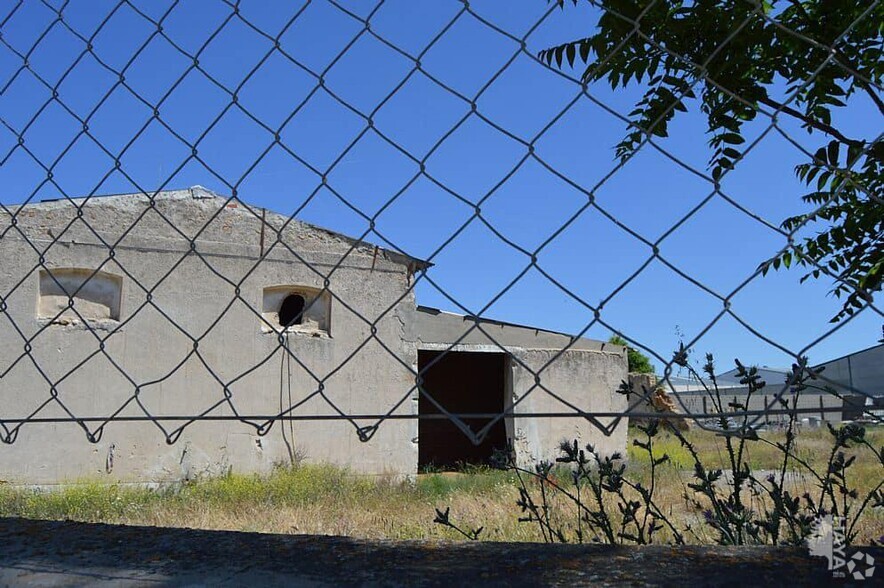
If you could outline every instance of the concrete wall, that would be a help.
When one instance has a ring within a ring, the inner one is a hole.
[[[569,335],[527,326],[462,315],[422,306],[418,306],[410,323],[413,327],[413,336],[423,348],[430,349],[436,347],[451,348],[455,350],[459,347],[472,348],[479,346],[491,346],[496,351],[501,351],[500,347],[506,347],[530,349],[576,349],[608,352],[621,355],[626,353],[624,347],[600,341],[574,337]]]
[[[418,420],[385,420],[368,442],[360,442],[353,425],[368,426],[376,421],[314,420],[275,423],[265,436],[241,421],[196,420],[177,435],[183,416],[275,415],[295,404],[294,416],[350,414],[418,414],[418,395],[415,385],[418,349],[457,349],[470,352],[505,351],[509,356],[505,403],[515,411],[505,424],[523,465],[556,457],[559,441],[577,439],[608,453],[625,449],[626,420],[607,433],[580,417],[534,419],[526,415],[540,412],[623,411],[626,399],[615,392],[626,373],[626,353],[623,347],[482,319],[483,332],[467,332],[474,319],[416,307],[411,287],[413,272],[425,263],[237,202],[197,188],[160,193],[153,202],[142,194],[33,204],[0,217],[0,419],[101,417],[82,424],[100,438],[91,444],[77,423],[28,423],[19,429],[15,443],[0,445],[0,481],[48,485],[89,478],[128,482],[161,482],[229,471],[263,472],[296,459],[341,464],[363,473],[413,475],[418,465]],[[288,286],[308,299],[324,289],[329,293],[304,321],[280,332],[272,304]],[[74,308],[65,310],[66,295],[94,271],[103,272],[75,296]],[[110,421],[149,413],[156,422]],[[542,389],[529,369],[539,373]]]
[[[512,425],[517,462],[527,467],[541,460],[554,460],[559,454],[559,442],[577,440],[581,447],[591,443],[599,453],[607,455],[618,452],[625,456],[628,420],[625,416],[617,422],[614,418],[600,417],[596,420],[607,432],[589,420],[579,417],[553,418],[519,417],[533,413],[570,413],[575,407],[585,412],[625,412],[627,405],[625,396],[616,391],[627,376],[626,354],[581,350],[568,350],[560,355],[558,350],[514,350],[512,363],[512,389],[515,417]],[[532,372],[539,373],[539,386]]]
[[[517,462],[524,466],[531,466],[538,461],[557,458],[560,441],[578,440],[582,446],[591,443],[602,453],[625,452],[627,423],[625,418],[615,424],[613,418],[598,418],[599,424],[611,431],[605,431],[583,417],[534,418],[526,416],[535,413],[575,413],[575,408],[587,412],[623,412],[627,406],[625,396],[616,392],[627,375],[627,355],[624,347],[598,341],[575,338],[562,334],[529,327],[469,317],[418,306],[413,323],[419,349],[471,352],[507,353],[510,357],[510,379],[508,408],[512,408],[513,417],[506,419],[508,434],[515,447]],[[472,328],[478,320],[482,330]],[[535,378],[535,372],[539,377],[539,385]]]
[[[333,403],[346,413],[380,413],[400,402],[398,414],[417,411],[411,369],[416,369],[416,347],[404,331],[403,319],[414,307],[408,258],[360,245],[335,234],[293,222],[280,236],[297,255],[274,243],[285,218],[267,213],[263,240],[266,260],[256,263],[261,253],[261,219],[242,207],[219,209],[225,201],[201,190],[163,193],[152,208],[143,195],[94,199],[84,206],[84,216],[98,234],[77,219],[76,208],[68,202],[37,204],[22,211],[12,228],[9,215],[0,216],[1,294],[6,307],[0,316],[0,409],[3,418],[68,417],[65,408],[79,417],[144,415],[143,409],[155,416],[256,414],[273,415],[317,392],[317,378],[324,379],[323,395],[313,395],[294,414],[334,414]],[[53,483],[94,476],[123,481],[162,481],[221,471],[266,471],[298,454],[309,460],[345,464],[360,472],[410,474],[417,470],[416,420],[389,420],[369,442],[360,442],[351,424],[345,421],[302,421],[274,424],[269,434],[259,438],[254,428],[237,421],[207,421],[190,424],[175,445],[167,445],[164,434],[152,423],[109,423],[97,444],[89,444],[82,429],[73,423],[24,425],[14,444],[0,446],[0,479],[10,482]],[[120,320],[89,320],[94,332],[67,315],[62,325],[37,316],[40,252],[43,248],[45,268],[94,268],[123,278]],[[329,335],[295,331],[284,337],[299,362],[286,360],[277,333],[260,320],[265,287],[290,284],[322,289],[327,273],[332,294]],[[210,220],[195,243],[203,258],[188,253],[191,238]],[[376,321],[377,337],[388,349],[377,343],[366,320]],[[112,260],[100,239],[116,244]],[[160,421],[169,432],[183,422]],[[24,338],[30,339],[31,357],[24,355]]]

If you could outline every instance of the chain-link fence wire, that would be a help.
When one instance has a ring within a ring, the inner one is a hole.
[[[657,43],[642,30],[641,18],[655,3],[649,3],[637,20],[611,13],[634,27],[629,36],[596,64],[604,65],[634,36],[702,71],[753,19],[765,19],[826,54],[809,78],[792,90],[779,109],[766,109],[727,90],[706,76],[698,76],[655,122],[644,128],[603,101],[586,80],[549,66],[527,47],[529,39],[558,8],[554,1],[523,34],[512,34],[464,2],[420,51],[413,53],[376,31],[372,21],[386,3],[382,0],[365,15],[338,1],[328,0],[328,6],[357,26],[354,35],[324,68],[313,67],[291,53],[282,39],[314,2],[303,4],[274,35],[268,33],[242,11],[238,1],[222,0],[226,15],[196,49],[188,49],[165,30],[164,23],[182,6],[174,0],[159,17],[130,0],[117,1],[89,34],[70,23],[68,2],[39,1],[54,17],[29,48],[22,50],[0,36],[0,46],[18,62],[0,89],[4,95],[18,77],[28,74],[50,94],[25,124],[15,124],[0,116],[0,123],[16,139],[1,161],[10,166],[14,155],[26,154],[45,174],[19,206],[0,204],[8,219],[0,234],[0,243],[20,237],[39,260],[30,270],[14,277],[14,286],[0,294],[0,313],[21,339],[21,353],[0,366],[0,382],[21,363],[31,364],[41,380],[34,385],[49,392],[30,414],[10,418],[0,405],[0,434],[5,443],[14,443],[22,427],[30,423],[76,422],[95,443],[110,422],[151,421],[172,444],[190,424],[200,420],[238,420],[263,434],[277,421],[346,420],[364,442],[388,419],[447,418],[474,443],[481,443],[499,421],[513,416],[529,395],[548,394],[566,408],[559,412],[518,412],[518,417],[586,418],[607,435],[629,414],[643,418],[658,415],[646,408],[652,389],[645,389],[630,398],[627,412],[594,412],[559,394],[544,382],[544,373],[594,327],[605,327],[662,364],[662,381],[675,391],[672,380],[685,356],[658,349],[605,319],[604,308],[656,261],[718,301],[721,310],[683,346],[692,349],[721,318],[730,317],[758,339],[793,358],[796,364],[783,383],[767,383],[777,391],[761,408],[740,407],[732,416],[748,416],[750,425],[774,415],[839,411],[843,408],[791,408],[781,405],[811,368],[805,358],[808,351],[865,312],[884,315],[866,292],[862,310],[832,326],[800,349],[787,347],[741,316],[731,301],[750,284],[760,279],[765,268],[761,265],[727,293],[720,293],[661,254],[661,243],[716,199],[786,240],[781,250],[771,252],[770,260],[792,249],[801,226],[788,230],[751,210],[721,186],[732,169],[715,178],[669,150],[652,131],[697,83],[711,84],[757,112],[768,124],[734,161],[735,167],[769,135],[779,135],[812,161],[816,157],[779,122],[778,116],[825,67],[838,67],[859,76],[836,57],[838,43],[863,19],[870,18],[880,2],[873,2],[830,46],[787,29],[763,10],[760,3],[702,63],[694,63]],[[385,248],[408,255],[377,226],[377,218],[419,180],[428,182],[471,210],[471,215],[426,258],[401,296],[377,316],[365,316],[332,286],[332,280],[350,255],[367,242],[380,240]],[[242,293],[243,283],[277,250],[314,272],[324,295],[359,318],[370,332],[332,371],[319,374],[289,341],[289,333],[278,331]],[[593,317],[539,369],[513,355],[480,318],[532,271],[537,272]],[[538,254],[589,212],[603,216],[648,249],[651,255],[596,304],[588,302],[540,264]],[[650,148],[708,185],[708,194],[654,240],[643,235],[597,200],[597,192],[636,155]],[[534,385],[500,413],[460,414],[450,411],[422,385],[426,372],[473,333],[480,334],[534,378]],[[587,100],[645,138],[634,152],[615,162],[595,185],[584,186],[534,149],[538,141],[575,106]],[[532,161],[585,197],[584,204],[534,249],[525,248],[499,230],[481,209],[527,163]],[[480,223],[508,247],[525,257],[523,269],[481,308],[470,310],[433,278],[429,265],[474,223]],[[572,86],[572,98],[527,140],[483,114],[479,99],[521,56]],[[478,119],[525,150],[498,183],[474,200],[430,172],[426,164],[447,140],[471,119]],[[432,287],[473,323],[435,359],[418,370],[395,350],[397,342],[382,339],[377,326],[423,282]],[[416,75],[469,108],[422,156],[415,154],[376,123],[378,112]],[[436,76],[422,61],[456,24],[466,19],[512,42],[512,54],[469,96]],[[369,133],[413,163],[417,170],[375,210],[364,210],[338,189],[330,176],[349,152]],[[354,414],[339,405],[328,391],[329,380],[371,345],[378,345],[415,378],[412,386],[399,394],[397,401],[373,414]],[[168,373],[149,381],[138,380],[108,348],[108,343],[147,308],[154,310],[190,341],[190,350]],[[323,190],[365,221],[367,228],[330,267],[318,267],[281,236]],[[411,64],[407,72],[373,109],[361,109],[327,84],[328,76],[359,40],[369,36]],[[267,221],[264,210],[239,200],[242,185],[273,149],[280,149],[315,175],[315,188],[280,228]],[[322,94],[362,120],[361,130],[326,167],[320,167],[282,138],[282,130],[302,113],[312,97]],[[153,297],[168,279],[193,258],[230,287],[233,295],[203,332],[191,332]],[[217,364],[200,349],[200,343],[241,303],[278,336],[275,350],[232,378],[220,376]],[[262,251],[242,278],[234,281],[216,269],[200,238],[228,205],[237,205],[262,224]],[[196,161],[230,195],[196,234],[186,234],[155,203],[181,170]],[[245,107],[240,98],[244,86],[272,58],[281,57],[312,79],[312,88],[279,125],[267,123],[259,110]],[[148,283],[115,259],[117,248],[147,214],[158,215],[188,246],[158,279]],[[239,411],[233,386],[280,354],[280,380],[290,382],[293,363],[310,376],[312,392],[295,401],[282,402],[276,414],[251,414]],[[112,262],[145,298],[111,329],[96,329],[74,302],[80,288]],[[108,415],[84,415],[67,406],[63,391],[66,380],[97,356],[105,359],[132,389],[126,401]],[[200,155],[201,143],[231,110],[239,113],[267,132],[266,146],[254,160],[240,162],[246,171],[235,178]],[[216,402],[200,412],[156,415],[144,400],[142,391],[182,371],[188,362],[199,362],[210,375],[219,394]],[[166,101],[194,71],[225,95],[226,104],[195,139],[189,139],[161,114]],[[226,84],[200,63],[213,40],[236,23],[267,41],[270,46],[236,85]],[[122,158],[152,125],[160,125],[190,152],[159,185],[144,185],[128,172]],[[103,182],[116,173],[148,200],[141,214],[112,241],[92,224],[83,209],[94,200]],[[73,314],[94,338],[95,348],[62,376],[51,375],[34,351],[39,339],[64,313]],[[102,245],[105,258],[75,292],[67,292],[45,260],[75,224],[83,227]],[[70,303],[31,335],[9,308],[6,300],[42,270],[68,298]],[[154,101],[127,82],[126,74],[152,42],[166,42],[190,64]],[[118,150],[109,149],[90,129],[90,121],[116,91],[124,91],[153,114]],[[113,162],[88,194],[72,194],[52,173],[76,142],[85,138]],[[116,80],[85,117],[60,98],[59,86],[82,60],[90,58]],[[115,67],[94,48],[97,35],[114,26],[113,15],[123,10],[134,13],[153,30],[120,67]],[[72,208],[67,224],[47,241],[35,242],[18,222],[46,186],[55,189]],[[29,131],[49,107],[59,107],[77,122],[81,129],[53,160],[44,159],[28,145]],[[33,54],[56,28],[64,30],[78,40],[80,52],[55,84],[44,77],[32,63]],[[676,392],[683,413],[700,423],[719,414]],[[438,414],[406,414],[398,409],[417,393],[436,408]],[[822,275],[856,289],[824,264],[796,250],[796,254]],[[844,384],[828,380],[825,373],[813,373],[817,389],[838,395]],[[21,0],[4,9],[0,29],[5,29],[29,3]],[[332,412],[306,415],[301,407],[320,399]],[[848,170],[880,140],[880,135],[847,165]],[[873,392],[849,387],[849,393],[872,399]],[[467,423],[470,418],[483,418],[487,424],[477,429]],[[45,416],[49,406],[61,408],[64,416]]]

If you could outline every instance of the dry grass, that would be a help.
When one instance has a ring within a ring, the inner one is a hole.
[[[484,526],[483,540],[536,541],[543,539],[535,525],[518,522],[518,487],[513,473],[478,468],[460,474],[424,474],[414,484],[360,477],[331,466],[308,465],[276,471],[268,476],[230,475],[157,490],[138,487],[85,482],[49,492],[0,487],[0,515],[36,518],[282,533],[328,534],[390,539],[459,538],[453,531],[433,523],[434,509],[450,506],[452,519],[467,526]],[[673,518],[683,524],[699,522],[699,516],[684,498],[693,465],[690,456],[674,437],[662,432],[655,440],[655,455],[669,454],[671,461],[660,468],[654,500],[667,507]],[[860,451],[847,479],[864,494],[881,481],[884,473],[869,449]],[[824,465],[831,445],[827,430],[802,431],[798,438],[797,452],[818,470]],[[700,430],[687,433],[707,467],[728,469],[722,438]],[[748,460],[754,471],[773,470],[781,463],[777,449],[758,442],[748,443]],[[867,543],[884,535],[884,512],[866,513],[857,543]],[[630,446],[627,476],[647,481],[649,470],[648,455]],[[796,469],[790,476],[793,491],[819,493],[814,478]],[[574,506],[558,500],[554,515],[566,527],[576,520]],[[869,430],[868,437],[874,447],[884,446],[884,429]],[[713,534],[698,523],[699,534],[692,541],[713,541]],[[776,442],[783,434],[763,433],[763,438]]]
[[[691,525],[698,535],[692,540],[700,542],[713,542],[715,535],[702,521],[702,514],[685,499],[685,494],[695,492],[687,486],[693,479],[693,459],[674,435],[662,431],[654,440],[654,456],[668,455],[671,461],[658,470],[655,502],[669,507],[675,519]],[[762,480],[769,474],[779,474],[783,461],[783,453],[772,444],[784,442],[785,436],[782,432],[759,432],[760,441],[749,441],[745,444],[744,459],[757,479]],[[856,456],[856,461],[847,471],[848,487],[858,490],[860,498],[867,496],[884,478],[884,471],[878,458],[868,447],[860,446],[844,450],[845,456]],[[826,428],[800,430],[792,452],[818,474],[825,474],[827,461],[833,448],[832,437]],[[700,429],[693,429],[684,435],[693,444],[704,466],[708,469],[720,469],[728,473],[731,467],[724,438]],[[817,501],[820,495],[820,482],[808,469],[794,460],[789,460],[784,487],[794,496],[801,496],[807,492]],[[884,533],[884,510],[868,508],[861,519],[856,544],[867,544],[873,539],[880,541]],[[649,480],[649,455],[644,451],[632,445],[629,449],[631,475],[645,483]],[[872,446],[884,453],[884,427],[869,427],[866,432],[866,438]],[[743,500],[751,500],[751,506],[759,512],[769,506],[765,500],[750,497],[746,491]],[[639,436],[637,431],[632,431],[633,436]]]

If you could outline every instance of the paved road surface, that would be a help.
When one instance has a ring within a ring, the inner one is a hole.
[[[138,527],[0,518],[0,586],[284,586],[367,585],[578,585],[755,586],[769,585],[814,586],[827,584],[831,577],[823,559],[809,557],[803,549],[699,547],[651,547],[637,548],[593,546],[452,542],[416,542],[368,541],[339,537],[282,535],[166,528]],[[874,553],[884,563],[884,549]]]

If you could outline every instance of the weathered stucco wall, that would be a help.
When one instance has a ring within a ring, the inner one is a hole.
[[[553,460],[560,455],[559,446],[562,441],[577,441],[581,448],[591,443],[600,454],[609,455],[619,451],[624,456],[628,422],[625,417],[615,423],[615,418],[599,417],[597,423],[611,432],[606,432],[588,419],[579,417],[553,418],[519,418],[534,413],[568,413],[577,408],[584,412],[624,412],[627,406],[625,397],[617,391],[627,372],[625,356],[621,353],[580,350],[568,350],[561,353],[557,350],[512,350],[512,397],[514,405],[513,433],[517,463],[529,467],[541,460]],[[539,384],[534,374],[539,374]]]
[[[598,341],[573,337],[545,330],[482,319],[478,319],[481,329],[473,328],[477,319],[418,306],[413,322],[419,349],[436,350],[449,349],[466,352],[506,352],[509,356],[509,388],[505,406],[512,409],[513,417],[506,419],[508,436],[514,445],[518,464],[529,467],[541,460],[551,460],[558,456],[560,442],[577,440],[582,447],[591,443],[602,455],[625,451],[627,426],[625,417],[615,425],[613,418],[598,418],[599,423],[607,432],[583,417],[556,417],[538,418],[518,415],[542,413],[574,413],[576,408],[585,412],[624,412],[627,406],[625,396],[616,392],[627,376],[627,355],[624,347]]]
[[[77,416],[143,416],[139,403],[155,417],[208,413],[272,415],[309,397],[293,414],[333,414],[332,402],[347,414],[384,412],[407,395],[415,380],[407,366],[416,366],[415,345],[405,337],[402,317],[414,304],[406,258],[359,244],[325,231],[295,222],[281,236],[297,255],[274,243],[277,235],[265,227],[265,260],[259,263],[261,219],[241,207],[224,209],[195,242],[200,256],[189,254],[190,244],[162,216],[191,238],[224,201],[204,191],[163,193],[152,208],[144,197],[128,196],[94,199],[83,210],[98,236],[77,219],[75,207],[68,202],[39,204],[25,208],[13,229],[8,214],[0,219],[2,258],[0,286],[6,309],[0,321],[0,404],[4,418],[25,418],[41,407],[38,417],[68,417],[53,395]],[[349,421],[278,422],[261,438],[251,426],[235,421],[207,421],[191,423],[173,446],[152,423],[108,423],[99,443],[89,444],[82,429],[73,423],[25,425],[14,444],[0,446],[0,479],[11,482],[54,483],[95,476],[128,481],[161,481],[227,470],[265,471],[298,455],[310,460],[345,464],[360,472],[408,474],[417,470],[416,421],[386,420],[369,442],[360,442]],[[73,225],[44,255],[45,268],[91,268],[122,277],[121,319],[89,321],[95,332],[67,316],[61,325],[37,317],[40,252],[73,221]],[[321,289],[328,273],[331,293],[330,334],[288,333],[288,344],[299,361],[284,359],[277,333],[261,327],[262,298],[265,287],[292,284]],[[396,412],[416,411],[414,394]],[[267,213],[267,223],[282,227],[283,217]],[[99,238],[115,245],[112,260]],[[183,421],[160,421],[169,432]],[[30,340],[31,362],[21,335]],[[142,215],[132,232],[120,236]],[[376,340],[368,322],[376,322]],[[324,381],[319,395],[317,378]]]
[[[611,352],[617,354],[625,354],[624,347],[600,341],[576,337],[547,330],[447,312],[421,306],[413,311],[414,315],[409,322],[413,331],[411,337],[416,338],[423,347],[428,349],[443,346],[447,348],[490,346],[493,351],[502,351],[501,347],[532,349],[576,349]]]
[[[228,471],[263,472],[296,459],[343,465],[366,474],[414,475],[418,466],[418,420],[386,419],[367,442],[360,441],[353,423],[346,420],[300,420],[276,423],[261,437],[253,426],[234,420],[197,420],[175,435],[185,416],[273,416],[294,405],[291,415],[383,414],[394,407],[397,414],[417,415],[418,399],[415,383],[419,348],[501,352],[498,342],[510,356],[503,402],[515,411],[505,424],[523,465],[556,456],[559,441],[577,439],[608,453],[625,448],[625,419],[609,436],[581,417],[535,419],[526,416],[536,412],[622,411],[626,401],[615,392],[627,372],[624,347],[482,319],[483,331],[467,332],[475,319],[417,308],[411,288],[412,274],[423,262],[224,198],[200,188],[160,193],[153,201],[142,194],[40,203],[0,216],[0,303],[0,410],[4,419],[94,417],[112,419],[82,423],[91,431],[100,431],[100,441],[91,444],[77,423],[30,423],[19,429],[15,443],[0,445],[0,479],[13,483],[54,484],[89,478],[131,482],[163,482]],[[326,288],[329,295],[309,311],[305,322],[280,333],[273,304],[283,299],[283,285],[310,297]],[[98,269],[102,279],[88,282],[70,310],[64,293]],[[118,422],[149,413],[157,422]],[[534,376],[526,368],[540,372],[541,385],[563,400],[536,386]],[[365,419],[355,424],[365,427],[376,421]]]

